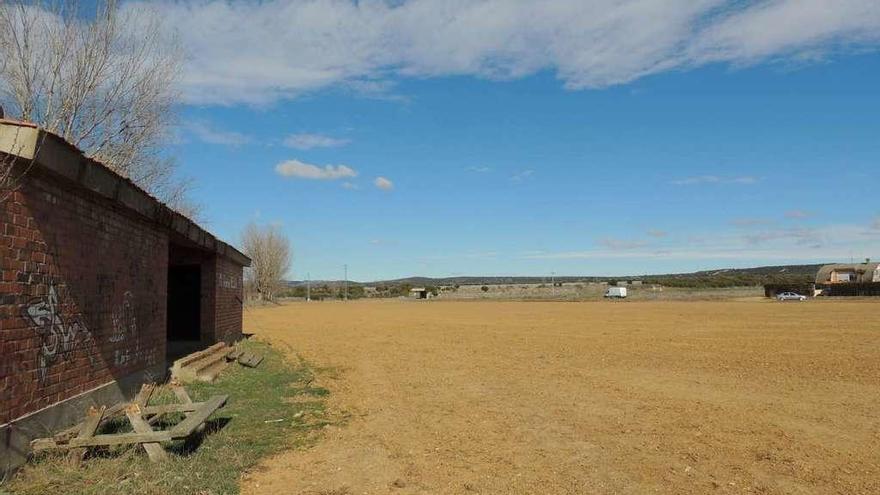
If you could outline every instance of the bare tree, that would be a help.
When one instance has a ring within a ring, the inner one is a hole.
[[[36,155],[35,151],[39,149],[46,135],[39,135],[37,142],[33,143],[34,149],[33,157],[29,159],[20,158],[26,148],[27,137],[23,136],[23,127],[15,126],[13,135],[0,136],[0,207],[4,204],[21,185],[21,179],[27,174],[34,164]],[[4,120],[4,111],[0,105],[0,120]]]
[[[251,222],[244,230],[242,234],[242,244],[245,254],[252,259],[252,266],[246,270],[245,277],[246,288],[250,292],[249,296],[261,300],[274,301],[276,292],[279,288],[283,278],[289,270],[291,265],[290,243],[279,227],[273,225],[259,226]]]
[[[20,187],[21,178],[30,168],[33,164],[33,160],[26,164],[19,164],[15,153],[22,147],[17,135],[9,145],[9,155],[0,148],[0,206]]]
[[[17,188],[18,182],[18,178],[14,172],[14,157],[10,155],[5,155],[0,152],[0,204],[1,206]]]
[[[92,16],[88,17],[75,1],[53,1],[0,0],[0,102],[10,115],[34,123],[74,144],[86,154],[132,180],[185,214],[192,215],[197,212],[186,199],[188,184],[175,178],[175,163],[163,154],[163,145],[168,141],[174,122],[173,107],[178,98],[174,88],[183,58],[182,46],[162,26],[159,16],[142,8],[121,10],[115,0],[99,0]]]

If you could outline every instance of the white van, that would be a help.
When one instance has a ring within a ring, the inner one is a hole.
[[[606,291],[604,295],[605,298],[627,298],[627,288],[623,287],[609,287]]]

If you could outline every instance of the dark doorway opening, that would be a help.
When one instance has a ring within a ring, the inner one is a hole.
[[[191,265],[169,265],[167,299],[167,340],[171,342],[190,341],[200,341],[201,337],[201,266],[196,263]]]

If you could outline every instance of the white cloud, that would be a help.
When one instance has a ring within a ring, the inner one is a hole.
[[[750,176],[742,176],[740,177],[734,177],[726,180],[725,183],[742,184],[756,184],[759,180],[758,178]]]
[[[688,52],[692,59],[704,62],[731,61],[750,63],[764,59],[788,55],[808,55],[814,59],[816,53],[828,48],[845,48],[849,45],[875,45],[880,39],[880,4],[874,0],[776,0],[769,2],[754,3],[741,10],[732,10],[719,17],[719,21],[707,26],[690,45]]]
[[[801,261],[838,261],[848,260],[853,252],[870,254],[880,252],[880,231],[873,231],[863,225],[833,224],[812,228],[787,228],[771,229],[745,235],[737,231],[701,235],[698,248],[692,245],[695,241],[691,239],[680,242],[668,242],[659,247],[646,242],[611,239],[602,239],[596,249],[561,251],[555,252],[549,251],[526,254],[523,259],[612,259],[713,260],[756,260],[760,262],[775,260],[785,263]]]
[[[327,165],[323,167],[302,162],[294,159],[279,163],[275,168],[276,172],[280,175],[287,177],[315,180],[335,180],[345,178],[352,178],[357,176],[357,172],[345,165]]]
[[[876,216],[873,220],[871,224],[871,229],[874,230],[880,231],[880,216]]]
[[[649,236],[657,238],[663,238],[667,236],[668,232],[663,230],[655,229],[651,229],[646,232]]]
[[[344,189],[353,190],[359,190],[360,188],[361,187],[356,184],[351,182],[345,182],[341,185]]]
[[[328,148],[346,146],[351,140],[336,138],[318,134],[302,133],[290,135],[284,139],[283,144],[288,147],[301,150],[307,150],[315,148]]]
[[[253,142],[250,137],[238,132],[219,130],[209,123],[204,121],[193,121],[185,124],[184,128],[201,141],[211,144],[216,144],[228,146],[241,146]]]
[[[848,259],[848,251],[844,248],[836,248],[832,250],[825,250],[806,248],[782,251],[777,249],[728,249],[722,248],[710,250],[695,250],[681,247],[671,249],[643,250],[595,250],[563,252],[529,256],[525,259],[635,259],[690,260],[776,260],[787,263],[802,260],[829,261],[837,259]]]
[[[603,238],[598,241],[598,244],[610,250],[632,250],[647,247],[648,243],[642,240],[625,240],[610,238]]]
[[[804,219],[811,217],[813,215],[809,212],[802,210],[797,209],[795,210],[790,210],[785,212],[785,217],[789,219],[797,220]]]
[[[392,181],[384,177],[377,177],[374,181],[374,185],[378,188],[382,190],[389,191],[393,189],[394,185]]]
[[[754,184],[758,182],[758,178],[751,176],[724,177],[712,175],[703,175],[674,180],[669,183],[676,185],[689,185],[712,184]]]
[[[533,176],[534,174],[534,170],[524,170],[513,174],[510,178],[510,180],[516,182],[520,182]]]
[[[744,235],[743,238],[750,244],[762,244],[770,241],[783,240],[790,240],[800,246],[821,246],[830,240],[825,237],[826,234],[817,229],[803,228],[784,228],[780,229],[773,229]]]
[[[770,220],[762,218],[736,218],[732,220],[731,219],[730,224],[736,227],[745,228],[753,227],[772,224],[773,222]]]
[[[159,9],[177,31],[190,56],[183,73],[183,95],[189,103],[232,104],[264,104],[333,86],[374,94],[386,93],[398,78],[461,75],[492,79],[514,79],[549,69],[570,89],[599,88],[628,82],[648,75],[671,70],[685,70],[711,63],[724,63],[736,66],[769,61],[810,61],[838,51],[876,49],[880,38],[880,2],[873,0],[779,0],[761,2],[733,0],[517,0],[394,0],[316,0],[249,2],[199,1],[164,2]],[[144,2],[125,3],[123,9],[144,9]]]

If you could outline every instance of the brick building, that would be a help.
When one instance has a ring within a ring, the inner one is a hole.
[[[101,164],[87,158],[61,138],[24,123],[0,119],[0,163],[13,161],[20,178],[20,187],[0,204],[0,438],[0,472],[21,463],[28,450],[28,440],[77,421],[91,403],[109,404],[130,396],[141,383],[163,377],[169,361],[176,355],[220,341],[233,342],[242,337],[242,270],[251,260]]]

